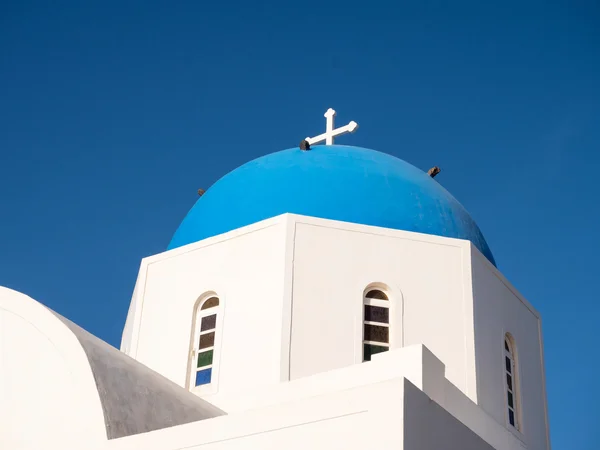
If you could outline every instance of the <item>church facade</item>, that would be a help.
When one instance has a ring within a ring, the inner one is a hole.
[[[356,122],[335,130],[330,109],[325,134],[304,140],[300,147],[257,158],[226,175],[198,199],[174,235],[167,251],[142,260],[119,351],[24,294],[0,287],[0,447],[10,449],[197,449],[338,448],[543,450],[550,448],[544,370],[543,344],[539,312],[503,277],[479,228],[461,205],[430,175],[392,156],[366,149],[334,145],[335,135],[356,130]]]

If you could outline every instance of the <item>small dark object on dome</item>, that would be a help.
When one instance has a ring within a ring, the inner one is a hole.
[[[435,166],[430,169],[429,168],[428,175],[432,178],[433,178],[438,174],[439,174],[441,170],[438,166]]]
[[[205,193],[205,190],[203,189],[198,189],[198,195],[201,196]]]
[[[304,151],[310,150],[310,145],[308,141],[306,140],[302,140],[300,143],[300,149]]]

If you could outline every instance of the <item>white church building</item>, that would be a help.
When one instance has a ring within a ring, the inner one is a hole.
[[[540,313],[502,275],[478,226],[460,203],[433,178],[438,171],[425,172],[395,157],[369,149],[334,144],[334,136],[356,130],[356,122],[334,129],[334,110],[327,111],[325,134],[304,140],[299,147],[263,156],[228,173],[200,196],[175,233],[167,251],[142,259],[119,351],[23,293],[0,287],[0,449],[182,450],[305,449],[483,450],[550,449]]]

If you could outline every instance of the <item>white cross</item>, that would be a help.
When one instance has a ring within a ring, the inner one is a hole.
[[[306,140],[310,145],[320,142],[324,140],[326,145],[333,145],[333,141],[334,137],[344,134],[353,132],[357,129],[358,125],[355,121],[352,121],[348,124],[344,126],[334,130],[334,118],[337,112],[330,107],[324,115],[326,118],[326,132],[322,134],[315,137],[307,137]]]

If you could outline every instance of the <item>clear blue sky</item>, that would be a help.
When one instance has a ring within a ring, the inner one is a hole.
[[[196,199],[198,187],[206,188],[231,169],[255,157],[295,145],[306,136],[324,131],[323,111],[334,106],[340,124],[353,119],[361,125],[357,133],[338,141],[389,152],[425,170],[436,164],[443,170],[437,179],[458,198],[478,222],[495,255],[500,269],[542,314],[553,449],[591,449],[600,446],[599,330],[598,259],[600,254],[598,170],[600,166],[600,3],[592,1],[563,2],[562,6],[532,2],[462,3],[449,7],[437,2],[240,2],[36,2],[8,0],[0,8],[0,283],[34,297],[117,347],[141,258],[164,250],[179,223]]]

